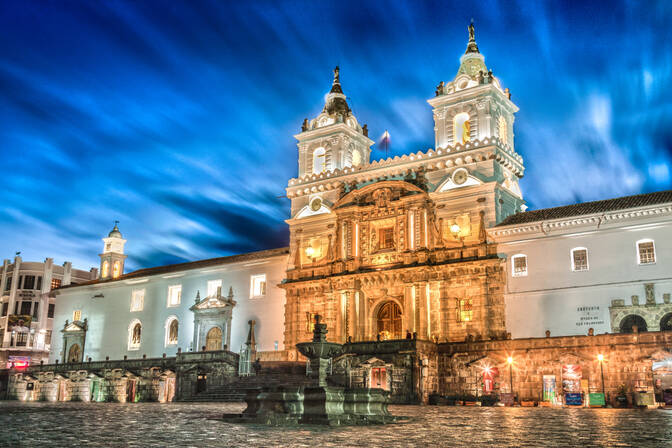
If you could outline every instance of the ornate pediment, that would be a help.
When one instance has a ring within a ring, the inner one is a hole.
[[[417,186],[408,182],[400,180],[393,180],[391,181],[382,181],[373,183],[349,192],[336,203],[334,208],[344,207],[353,205],[364,206],[375,206],[379,208],[386,208],[393,202],[407,196],[425,194],[424,190]]]
[[[87,330],[87,326],[88,326],[86,321],[75,321],[68,323],[67,320],[63,330],[62,331],[66,333],[73,332],[82,332]]]
[[[232,307],[236,305],[236,303],[233,299],[233,291],[230,287],[228,296],[222,296],[221,294],[207,297],[200,299],[200,295],[197,295],[196,302],[190,309],[192,311],[202,311],[212,309],[223,309],[227,307]]]

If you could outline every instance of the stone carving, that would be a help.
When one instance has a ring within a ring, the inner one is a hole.
[[[665,304],[669,304],[670,303],[670,299],[671,297],[670,293],[664,293],[663,296],[663,301]]]
[[[639,296],[637,295],[632,295],[631,297],[632,305],[635,305],[633,306],[639,305]]]
[[[655,295],[654,284],[652,283],[648,283],[644,285],[645,289],[646,305],[655,305]]]

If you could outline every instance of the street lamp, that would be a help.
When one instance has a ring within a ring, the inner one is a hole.
[[[450,231],[452,235],[455,239],[459,239],[461,243],[460,255],[460,259],[464,258],[463,257],[464,239],[464,237],[459,235],[461,229],[459,225],[455,223],[450,226]]]
[[[509,366],[510,378],[510,390],[513,398],[514,391],[513,390],[512,373],[512,369],[513,359],[510,355],[507,359],[507,362]]]
[[[603,366],[604,358],[603,354],[599,354],[598,353],[597,358],[600,364],[601,377],[602,389],[602,393],[605,397],[605,401],[606,400],[605,389],[604,377],[603,370]]]

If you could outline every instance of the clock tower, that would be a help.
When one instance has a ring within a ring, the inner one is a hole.
[[[121,233],[118,227],[118,221],[115,221],[115,225],[106,238],[103,238],[104,246],[103,252],[99,255],[101,260],[100,275],[100,279],[113,279],[122,275],[124,270],[124,262],[127,256],[124,253],[124,246],[126,242]]]

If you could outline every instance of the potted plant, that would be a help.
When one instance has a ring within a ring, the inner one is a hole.
[[[615,397],[616,403],[616,407],[622,408],[627,407],[628,403],[627,396],[627,390],[625,384],[622,384],[618,386],[617,391],[617,396]]]

